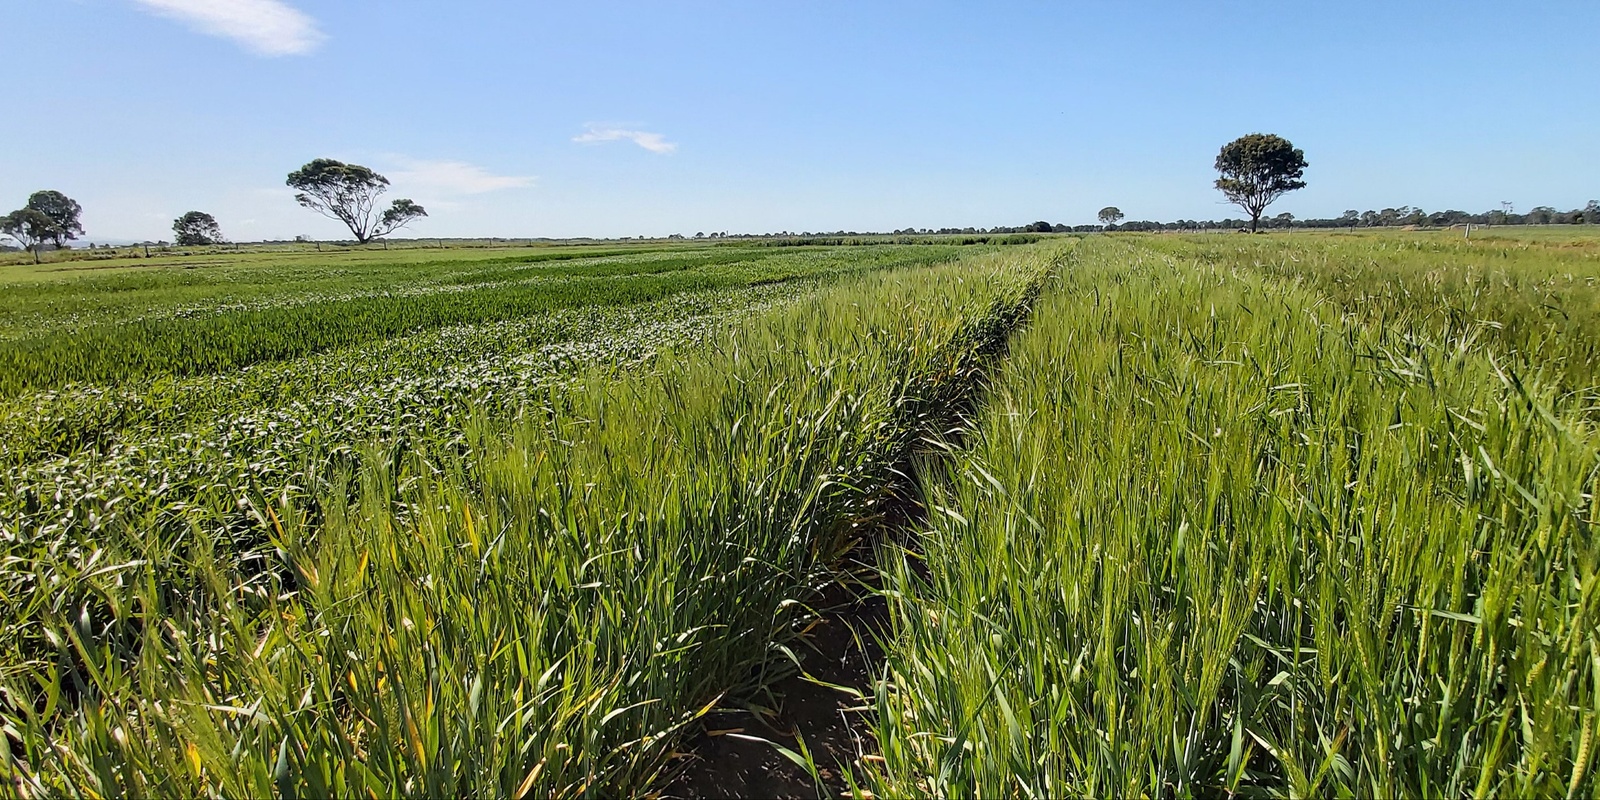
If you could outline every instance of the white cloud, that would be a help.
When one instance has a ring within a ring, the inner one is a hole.
[[[318,29],[313,19],[281,0],[134,0],[137,4],[154,13],[184,22],[202,33],[233,39],[249,50],[266,56],[307,54],[326,38]]]
[[[574,142],[589,144],[617,141],[629,141],[649,151],[659,154],[670,154],[678,148],[676,143],[667,142],[662,134],[611,127],[600,126],[591,124],[586,132],[574,138]]]
[[[397,192],[404,193],[415,187],[446,195],[472,195],[531,186],[536,180],[530,176],[509,176],[495,175],[480,167],[460,161],[432,161],[393,157],[394,161],[402,166],[403,170],[390,172],[389,176]]]

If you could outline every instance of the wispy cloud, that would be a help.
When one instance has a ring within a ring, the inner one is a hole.
[[[662,134],[650,132],[602,126],[591,124],[586,132],[574,138],[574,142],[589,144],[617,141],[630,141],[642,148],[658,154],[669,154],[676,150],[678,144],[666,141]]]
[[[389,176],[396,186],[397,191],[407,191],[413,186],[445,195],[472,195],[510,189],[524,188],[534,184],[535,177],[495,175],[481,167],[464,162],[444,160],[438,161],[420,160],[402,157],[392,157],[393,161],[403,167],[402,170],[390,172]]]
[[[313,19],[282,0],[134,0],[138,5],[151,12],[180,21],[203,33],[233,39],[247,49],[264,56],[298,55],[310,52],[326,38],[318,29]]]

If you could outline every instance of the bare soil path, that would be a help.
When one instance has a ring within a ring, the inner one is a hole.
[[[817,605],[818,615],[807,624],[808,632],[791,648],[799,662],[799,670],[771,685],[761,697],[745,702],[747,707],[719,709],[706,716],[701,729],[685,746],[690,763],[662,794],[663,798],[772,798],[776,800],[852,797],[851,777],[858,776],[862,757],[871,755],[875,748],[867,715],[882,668],[883,654],[879,642],[887,633],[889,623],[886,602],[872,590],[877,570],[869,563],[874,542],[861,543],[845,579],[829,588]],[[816,776],[777,749],[774,743],[794,753],[809,752],[817,769]]]

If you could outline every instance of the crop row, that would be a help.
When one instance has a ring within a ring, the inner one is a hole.
[[[240,313],[312,306],[325,308],[349,301],[425,297],[430,295],[496,291],[510,287],[558,286],[578,278],[619,277],[654,275],[732,265],[748,269],[769,254],[745,251],[682,254],[653,252],[573,257],[528,256],[457,263],[457,270],[430,275],[404,275],[389,283],[373,284],[373,276],[363,272],[358,280],[330,280],[327,274],[291,288],[280,287],[273,292],[216,293],[217,286],[200,298],[179,303],[167,295],[139,298],[119,298],[115,304],[105,302],[104,288],[91,289],[95,282],[48,286],[49,290],[72,289],[70,296],[53,302],[46,308],[71,305],[70,314],[52,310],[24,312],[29,300],[37,303],[39,292],[9,303],[11,322],[0,329],[11,338],[29,338],[47,332],[57,335],[76,332],[92,325],[145,323],[159,320],[216,318]],[[325,273],[349,276],[349,270],[329,269]]]
[[[429,259],[416,260],[417,253],[255,254],[220,256],[213,259],[184,259],[147,266],[111,270],[59,268],[0,285],[5,298],[0,307],[0,335],[9,338],[60,326],[78,327],[84,324],[123,322],[182,308],[197,312],[229,305],[269,304],[287,299],[379,293],[410,285],[429,285],[453,280],[471,282],[475,274],[511,269],[557,272],[565,262],[634,258],[648,260],[672,255],[649,250],[576,248],[489,255],[469,252],[427,253]]]
[[[1150,240],[1146,244],[1179,259],[1197,259],[1221,268],[1245,270],[1300,284],[1367,326],[1391,349],[1406,349],[1412,339],[1445,348],[1492,351],[1500,362],[1563,391],[1588,391],[1600,385],[1600,247],[1566,241],[1530,242],[1489,239],[1437,241],[1337,236],[1318,239],[1311,245],[1288,238],[1199,237]]]
[[[212,310],[198,314],[147,304],[135,316],[102,323],[74,319],[66,301],[49,305],[57,323],[74,326],[70,337],[44,323],[28,336],[0,340],[0,399],[77,383],[102,384],[155,377],[218,374],[264,362],[283,360],[447,326],[509,320],[577,306],[616,306],[650,301],[682,292],[824,277],[893,266],[935,263],[955,256],[957,247],[927,247],[856,251],[803,251],[790,255],[709,251],[693,257],[670,253],[622,262],[569,260],[553,268],[542,260],[531,270],[525,265],[478,265],[470,280],[455,276],[442,281],[417,281],[353,292],[327,291],[239,303],[213,293],[203,299]],[[28,302],[27,292],[5,304],[16,308]],[[499,273],[506,269],[520,272],[514,281]],[[54,291],[54,283],[30,292]]]
[[[462,423],[471,416],[504,419],[583,370],[631,368],[669,349],[692,349],[740,319],[797,299],[803,293],[793,285],[690,293],[631,307],[566,309],[521,320],[450,328],[218,376],[36,396],[0,411],[0,435],[9,468],[0,482],[0,531],[15,541],[94,538],[110,527],[140,525],[149,536],[172,526],[153,526],[147,518],[175,506],[186,510],[170,524],[222,526],[239,514],[235,501],[252,488],[269,493],[282,486],[304,486],[337,464],[352,462],[355,447],[404,448],[419,440],[441,447],[463,447]],[[194,505],[197,496],[210,493],[210,502]]]
[[[836,558],[878,518],[921,438],[933,432],[1025,309],[1052,260],[1050,251],[1023,249],[942,266],[876,273],[771,312],[680,358],[654,359],[643,371],[590,373],[534,402],[518,420],[466,419],[464,454],[425,438],[312,485],[242,498],[267,546],[242,559],[199,531],[172,541],[149,543],[132,528],[100,537],[95,549],[42,546],[4,566],[13,579],[30,585],[5,637],[44,643],[25,659],[5,663],[0,704],[7,728],[6,779],[27,797],[82,789],[101,795],[266,796],[618,795],[644,791],[665,774],[679,733],[729,692],[756,681]]]
[[[1083,244],[1018,341],[959,464],[927,485],[933,517],[918,556],[886,549],[896,633],[877,704],[882,761],[872,777],[882,796],[1446,796],[1589,797],[1597,792],[1593,743],[1600,713],[1600,440],[1582,398],[1558,386],[1564,376],[1592,374],[1593,361],[1543,371],[1518,368],[1539,351],[1574,354],[1586,347],[1561,325],[1521,327],[1477,313],[1524,308],[1529,286],[1551,280],[1536,271],[1450,291],[1451,252],[1406,269],[1333,272],[1341,250],[1280,241],[1269,245],[1097,239]],[[1497,334],[1466,338],[1423,305],[1445,295]],[[1340,289],[1352,307],[1316,291],[1352,279],[1365,285]]]

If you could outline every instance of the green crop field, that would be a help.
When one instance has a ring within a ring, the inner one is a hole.
[[[819,797],[1595,796],[1600,693],[1600,238],[1552,230],[941,238],[230,253],[0,265],[0,781],[18,797],[674,797],[710,739],[771,740]],[[847,623],[871,600],[888,609],[861,633],[882,645],[860,685],[842,687],[858,748],[834,764],[813,730],[716,729],[727,709],[784,718],[781,681],[813,669],[808,652],[827,618]],[[861,598],[825,609],[846,582]]]
[[[896,625],[876,726],[883,759],[873,778],[883,796],[1166,796],[1170,795],[1594,797],[1593,744],[1600,703],[1600,461],[1595,424],[1600,248],[1594,240],[1460,242],[1436,236],[1098,239],[1080,248],[1043,297],[974,424],[968,449],[927,479],[931,525],[917,552],[888,553]]]

